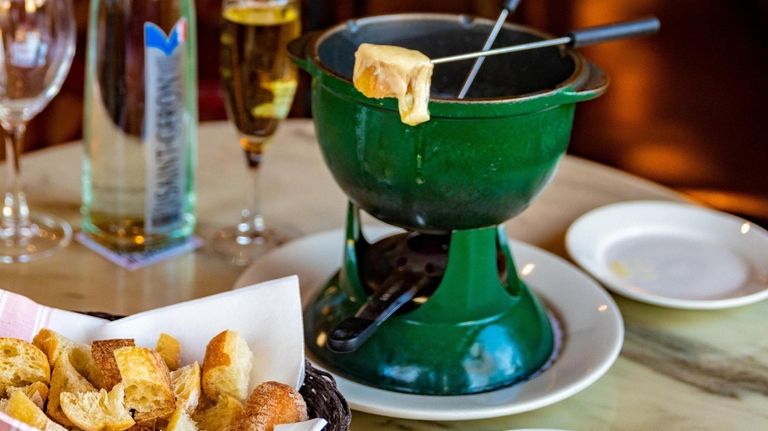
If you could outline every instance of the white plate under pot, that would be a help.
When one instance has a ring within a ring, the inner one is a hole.
[[[410,419],[433,420],[464,420],[488,418],[515,414],[543,407],[571,396],[591,385],[606,372],[617,358],[623,342],[624,329],[620,312],[611,297],[589,277],[563,259],[528,244],[510,241],[521,278],[557,315],[563,328],[563,344],[561,352],[550,368],[533,378],[510,387],[474,395],[440,396],[414,395],[388,391],[360,384],[335,375],[339,387],[353,409],[381,415]],[[235,284],[239,287],[291,274],[299,275],[304,304],[308,304],[324,284],[338,269],[341,263],[344,236],[340,229],[312,235],[287,244],[260,259],[248,268]],[[369,238],[376,238],[394,232],[390,227],[366,230]]]
[[[687,309],[717,309],[747,305],[768,298],[768,231],[739,217],[694,205],[659,201],[636,201],[615,204],[599,208],[587,213],[574,222],[569,229],[566,238],[567,249],[572,258],[613,292],[642,302],[669,307]]]

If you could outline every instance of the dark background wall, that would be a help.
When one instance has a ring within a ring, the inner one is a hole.
[[[677,189],[717,208],[734,212],[768,225],[768,132],[766,126],[768,79],[768,0],[675,0],[524,0],[512,20],[559,34],[575,28],[654,14],[662,20],[662,32],[655,37],[584,48],[585,55],[606,70],[613,82],[606,96],[579,106],[570,153],[623,169]],[[424,11],[471,14],[496,18],[499,0],[336,0],[303,0],[304,30],[321,29],[351,17],[411,11]],[[79,25],[77,57],[62,92],[31,126],[27,150],[81,138],[84,48],[88,0],[75,0]],[[226,118],[218,87],[218,33],[220,0],[197,0],[198,15],[201,121]],[[302,83],[291,116],[310,116],[306,81]]]

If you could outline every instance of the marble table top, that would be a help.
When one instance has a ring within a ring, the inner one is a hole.
[[[548,407],[518,415],[478,421],[441,422],[402,420],[355,412],[352,430],[503,430],[519,428],[554,428],[576,430],[622,430],[669,429],[712,430],[731,429],[748,430],[768,429],[768,302],[723,311],[684,311],[661,308],[614,296],[625,319],[626,336],[622,355],[604,377],[577,395]],[[216,256],[208,247],[137,271],[122,270],[75,242],[52,257],[26,264],[0,265],[0,288],[24,294],[43,304],[68,309],[128,314],[229,289],[243,270]],[[346,200],[323,163],[310,120],[289,120],[281,127],[265,158],[262,199],[267,223],[293,237],[343,226]],[[586,211],[610,203],[637,199],[680,200],[684,198],[670,190],[647,181],[595,163],[569,156],[564,159],[556,178],[536,202],[520,216],[507,223],[508,234],[566,257],[563,240],[568,225]],[[234,128],[226,122],[201,124],[199,139],[198,195],[198,235],[207,239],[219,228],[236,222],[244,198],[246,175]],[[23,178],[32,209],[53,213],[69,220],[75,229],[79,226],[81,145],[73,143],[25,155],[22,159]]]

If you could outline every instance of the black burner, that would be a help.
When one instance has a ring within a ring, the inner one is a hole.
[[[371,294],[394,284],[406,286],[422,285],[417,295],[409,302],[399,309],[398,313],[408,312],[425,303],[440,285],[447,263],[451,234],[430,234],[414,232],[406,232],[385,238],[360,250],[361,263],[359,275],[367,292]],[[502,283],[506,282],[506,266],[504,256],[499,248],[497,256],[499,276]]]

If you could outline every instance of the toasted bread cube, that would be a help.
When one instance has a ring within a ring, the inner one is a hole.
[[[137,422],[130,428],[126,431],[154,431],[157,429],[158,421],[156,418],[151,420]]]
[[[308,420],[306,403],[300,393],[290,386],[278,382],[270,381],[261,384],[250,394],[242,415],[230,426],[229,431],[260,431],[273,430],[276,425],[293,423]]]
[[[178,340],[169,334],[161,333],[156,345],[156,350],[161,356],[165,362],[169,370],[173,371],[180,367],[181,359],[180,360],[181,352],[181,345]]]
[[[123,431],[133,426],[135,422],[123,402],[124,396],[124,389],[122,384],[117,384],[108,392],[102,388],[99,392],[86,392],[76,393],[66,392],[61,394],[61,406],[68,419],[77,427],[85,431]]]
[[[111,339],[109,340],[97,340],[92,342],[91,349],[94,360],[103,377],[103,388],[110,390],[115,385],[121,381],[121,376],[116,363],[113,352],[117,349],[124,347],[136,346],[133,339]]]
[[[167,426],[165,431],[198,431],[197,425],[191,418],[186,410],[182,408],[178,408],[173,414],[170,418]]]
[[[25,386],[37,382],[49,383],[51,372],[47,357],[44,352],[32,344],[22,340],[11,338],[0,338],[0,398],[5,397],[7,388]]]
[[[49,389],[45,383],[41,382],[35,382],[35,383],[22,387],[14,387],[8,388],[7,393],[9,397],[15,392],[19,391],[23,393],[42,410],[48,397]]]
[[[428,108],[430,94],[431,78],[434,67],[429,58],[421,52],[397,46],[378,45],[362,43],[355,53],[355,62],[353,72],[353,83],[356,89],[371,98],[379,98],[394,97],[398,99],[398,106],[402,123],[414,126],[430,119]]]
[[[196,411],[193,415],[193,419],[197,422],[198,428],[203,431],[217,431],[226,429],[242,414],[243,406],[238,400],[228,395],[224,395],[212,406],[206,409]]]
[[[210,398],[215,400],[224,395],[230,395],[242,402],[247,398],[251,371],[254,359],[253,355],[246,342],[236,331],[227,330],[214,337],[207,346],[203,364],[202,385],[204,393]]]
[[[77,371],[70,361],[69,355],[65,354],[59,356],[57,361],[54,366],[52,377],[47,408],[48,415],[59,423],[67,427],[73,426],[72,423],[61,409],[60,400],[61,394],[65,392],[75,393],[88,392],[96,392],[97,390],[90,382]]]
[[[77,344],[71,340],[52,330],[43,327],[33,339],[33,344],[46,354],[50,364],[55,364],[59,356],[70,349]]]
[[[176,398],[176,409],[181,408],[191,414],[196,408],[199,402],[201,393],[201,370],[197,361],[191,364],[170,373],[171,382],[171,386]]]
[[[14,391],[9,398],[3,412],[12,417],[39,430],[50,431],[67,431],[63,427],[49,419],[42,410],[21,391]]]
[[[158,418],[165,418],[171,415],[176,409],[176,400],[171,387],[169,371],[165,363],[157,352],[143,347],[123,347],[114,351],[114,356],[125,387],[125,402],[128,408],[135,411],[134,419],[143,421]]]
[[[98,388],[103,386],[103,377],[95,362],[91,353],[91,349],[88,345],[77,343],[50,329],[45,328],[40,330],[33,340],[33,344],[42,350],[46,355],[51,365],[55,364],[60,356],[64,354],[69,355],[71,363],[79,373],[91,382],[91,384]]]
[[[69,350],[69,359],[74,368],[84,377],[97,389],[104,387],[104,377],[93,356],[91,346],[82,344],[77,344]]]

